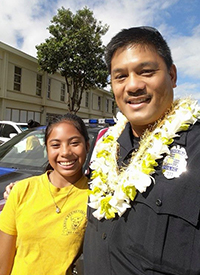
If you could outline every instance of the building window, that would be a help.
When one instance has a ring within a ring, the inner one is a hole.
[[[101,98],[102,97],[98,96],[98,110],[101,110]]]
[[[85,97],[85,107],[87,107],[88,109],[89,105],[89,92],[86,92]]]
[[[109,101],[110,100],[106,99],[106,112],[109,112]]]
[[[36,89],[36,94],[37,96],[41,96],[42,90],[42,75],[38,74],[37,74]]]
[[[51,80],[52,79],[48,78],[47,92],[47,99],[50,99],[51,91]]]
[[[63,83],[61,83],[61,92],[60,99],[63,103],[65,100],[65,84]]]
[[[14,90],[19,91],[21,90],[21,68],[20,68],[16,66],[15,65],[14,78]]]
[[[27,110],[23,110],[17,109],[6,108],[6,120],[16,121],[21,122],[26,122],[30,119],[36,120],[36,121],[40,122],[41,120],[41,114],[40,112],[36,112]]]
[[[112,114],[114,114],[115,104],[114,100],[113,102],[112,100]]]

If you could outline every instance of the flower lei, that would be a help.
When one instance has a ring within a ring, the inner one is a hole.
[[[177,136],[179,131],[186,131],[190,125],[195,123],[200,116],[200,110],[197,102],[189,98],[180,100],[176,100],[172,105],[171,109],[165,114],[164,118],[156,123],[151,130],[146,130],[140,141],[140,145],[138,151],[132,153],[129,165],[120,169],[117,164],[117,154],[119,146],[117,140],[124,129],[126,124],[128,121],[125,116],[120,113],[117,114],[117,120],[115,125],[109,128],[105,135],[95,147],[94,153],[95,153],[93,162],[91,164],[91,169],[93,169],[90,185],[91,190],[89,192],[90,199],[89,206],[92,208],[96,209],[92,214],[99,220],[103,218],[110,219],[115,217],[116,213],[121,217],[126,210],[126,209],[131,207],[130,202],[134,200],[137,192],[141,193],[146,191],[147,187],[151,185],[153,179],[154,184],[155,182],[152,176],[155,172],[155,167],[158,165],[156,160],[163,158],[163,154],[169,154],[170,152],[168,146],[173,142],[173,138]]]

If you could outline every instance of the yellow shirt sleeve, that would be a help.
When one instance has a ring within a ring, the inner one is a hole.
[[[18,191],[18,187],[19,186],[15,185],[12,190],[10,194],[0,215],[0,230],[10,235],[17,235],[16,222],[16,217],[17,201]]]

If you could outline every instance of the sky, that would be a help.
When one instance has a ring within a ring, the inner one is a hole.
[[[175,88],[175,97],[191,96],[200,101],[200,4],[200,0],[83,0],[4,0],[0,0],[0,41],[24,52],[36,58],[36,50],[35,46],[43,42],[50,36],[47,28],[51,23],[52,17],[57,14],[58,9],[62,7],[69,9],[74,13],[78,10],[87,7],[94,13],[94,17],[103,24],[109,25],[109,30],[102,38],[103,44],[106,45],[114,35],[122,29],[144,25],[154,27],[158,29],[167,41],[171,49],[173,60],[176,65],[178,74],[177,88]]]

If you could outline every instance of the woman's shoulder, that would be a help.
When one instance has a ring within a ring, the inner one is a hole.
[[[26,178],[23,179],[17,182],[13,188],[13,190],[14,190],[18,191],[17,190],[21,193],[22,192],[27,192],[28,189],[38,188],[40,185],[37,184],[40,183],[44,181],[45,179],[46,173],[44,174],[38,175]]]

